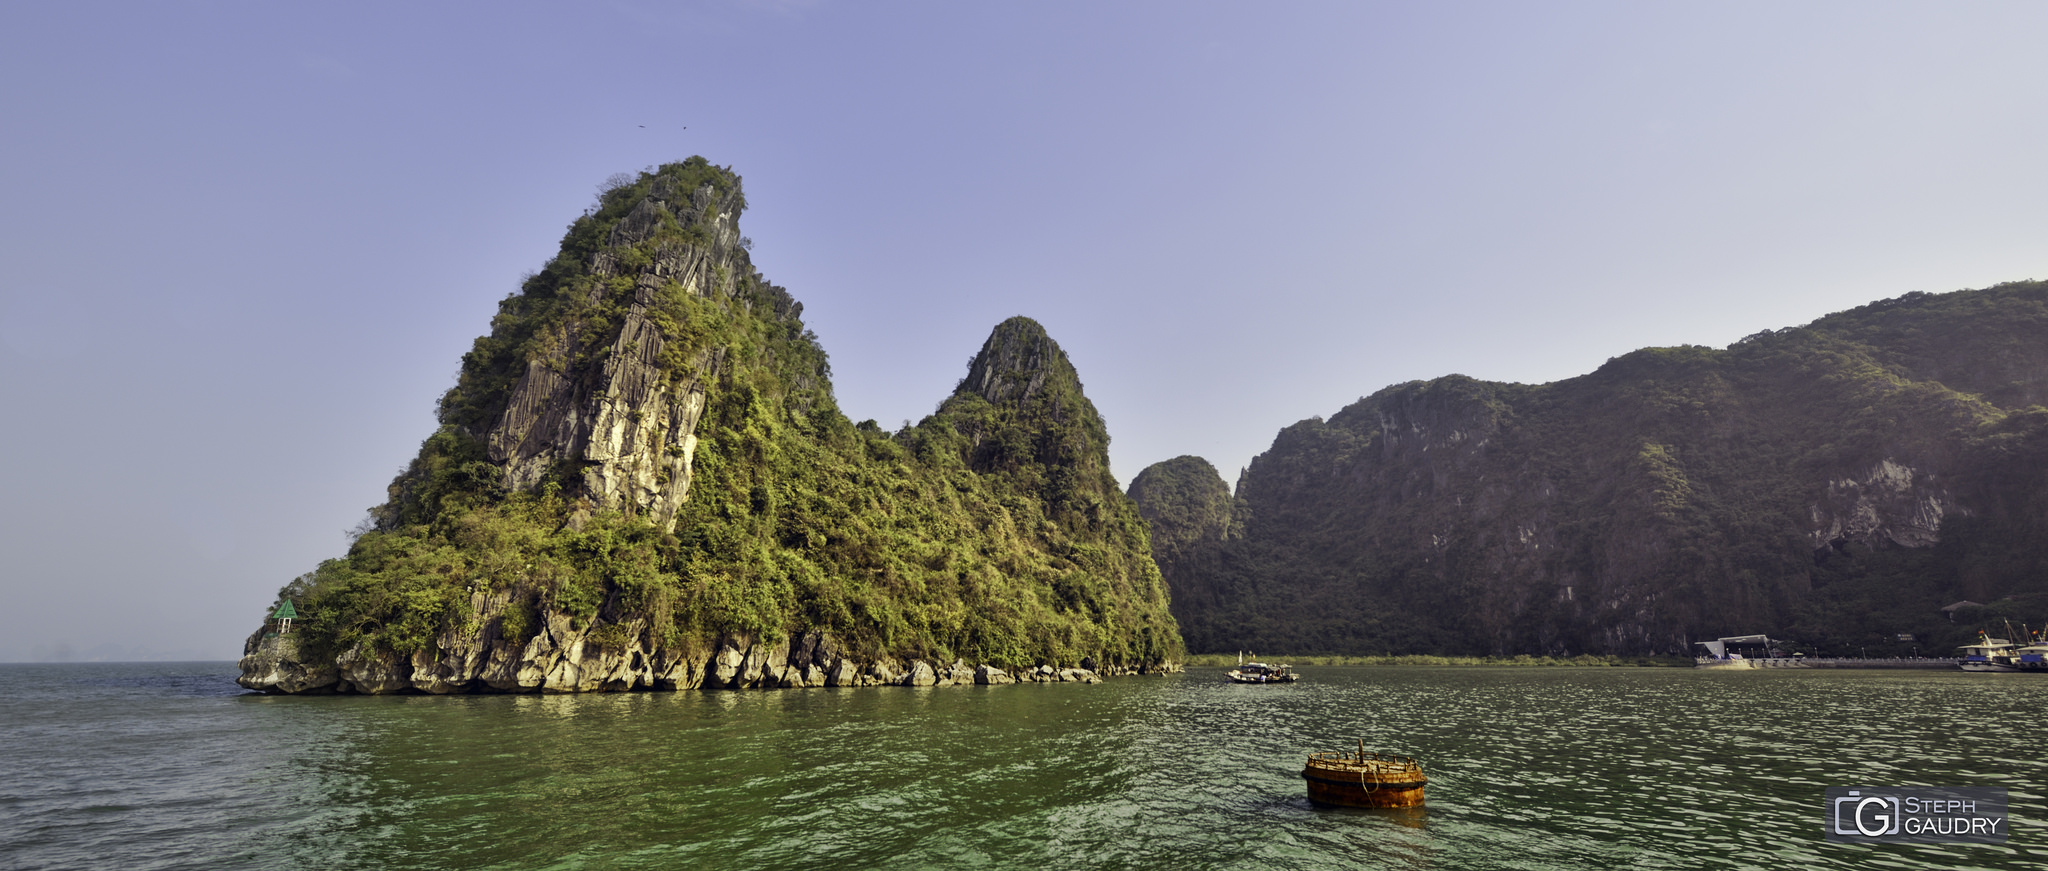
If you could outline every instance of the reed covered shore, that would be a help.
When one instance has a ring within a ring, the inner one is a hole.
[[[1301,666],[1422,666],[1491,667],[1693,667],[1694,661],[1685,657],[1659,656],[1582,655],[1569,657],[1530,656],[1490,657],[1415,655],[1378,655],[1372,656],[1316,655],[1297,656],[1262,654],[1257,657],[1262,661]],[[1183,663],[1188,666],[1209,667],[1228,667],[1238,665],[1238,655],[1233,653],[1189,654]],[[1245,659],[1252,659],[1252,653],[1246,652]]]

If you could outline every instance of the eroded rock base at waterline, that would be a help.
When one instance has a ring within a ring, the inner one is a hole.
[[[890,658],[863,659],[843,654],[829,633],[809,633],[777,641],[732,637],[702,648],[644,650],[636,644],[620,651],[593,644],[570,628],[566,618],[548,619],[548,629],[525,643],[504,639],[442,645],[407,656],[384,650],[350,648],[327,662],[304,659],[293,635],[266,634],[251,639],[241,660],[240,686],[268,693],[553,693],[661,690],[822,687],[991,685],[1024,682],[1099,682],[1102,676],[1180,671],[1178,662],[1132,666],[1083,660],[1074,667],[1039,666],[1012,672],[991,665]]]

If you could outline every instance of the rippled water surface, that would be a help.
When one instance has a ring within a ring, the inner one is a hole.
[[[1215,669],[1086,685],[553,696],[265,697],[240,693],[230,664],[0,665],[0,868],[937,868],[1926,868],[2048,867],[2048,676],[1788,670],[1740,673],[1663,669],[1313,668],[1296,686],[1229,686]],[[2007,846],[1863,846],[1824,843],[1820,831],[1825,785],[1983,785],[2011,790],[2014,834]],[[1432,780],[1421,811],[1332,810],[1309,806],[1298,773],[1308,751],[1352,748],[1360,737],[1372,748],[1419,756]]]

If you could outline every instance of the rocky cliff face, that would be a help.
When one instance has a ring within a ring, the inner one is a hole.
[[[833,402],[824,352],[801,321],[802,306],[755,272],[736,223],[745,203],[737,175],[696,158],[608,183],[596,207],[570,226],[560,253],[505,301],[441,404],[441,425],[373,513],[376,526],[349,549],[280,591],[302,617],[289,632],[268,624],[247,643],[242,685],[271,692],[589,691],[1069,680],[1175,669],[1182,647],[1138,516],[1107,473],[1107,433],[1065,355],[1037,323],[1016,317],[998,326],[939,413],[896,434],[848,421]]]
[[[1493,384],[1458,376],[1385,388],[1332,417],[1293,424],[1246,470],[1231,508],[1244,536],[1206,553],[1172,553],[1157,546],[1189,535],[1169,513],[1153,540],[1191,646],[1196,650],[1275,649],[1353,653],[1685,653],[1691,640],[1756,631],[1818,643],[1891,643],[1902,632],[1924,637],[1942,632],[1941,604],[2047,593],[2048,552],[2031,532],[2048,475],[2035,407],[2048,354],[2048,286],[2029,283],[1939,296],[1919,294],[1831,316],[1803,328],[1762,333],[1728,348],[1647,349],[1617,358],[1590,375],[1546,385]],[[1133,489],[1150,516],[1158,499]]]
[[[736,634],[718,639],[711,649],[615,647],[593,640],[570,614],[544,613],[544,629],[526,642],[451,629],[436,638],[434,647],[406,655],[368,645],[355,646],[333,657],[309,655],[289,633],[259,632],[246,646],[238,682],[244,688],[273,693],[554,693],[834,687],[992,685],[1019,683],[1099,682],[1102,677],[1179,670],[1177,665],[1095,667],[1093,661],[1072,667],[1039,666],[1014,670],[957,659],[949,663],[887,657],[871,660],[845,652],[828,632],[767,639]],[[477,602],[478,612],[491,625],[493,603]]]
[[[999,324],[971,363],[969,372],[960,388],[971,391],[991,403],[1026,402],[1045,390],[1048,379],[1059,381],[1078,381],[1073,369],[1064,354],[1037,323],[1019,316]]]
[[[676,512],[688,494],[697,439],[695,431],[705,405],[705,383],[717,377],[724,349],[715,347],[690,350],[684,378],[669,377],[661,361],[672,339],[650,316],[665,289],[722,302],[741,296],[740,278],[752,272],[736,228],[741,198],[737,184],[722,192],[709,181],[687,190],[675,175],[659,175],[635,206],[606,233],[604,246],[589,255],[588,312],[545,336],[526,362],[500,417],[480,433],[507,489],[532,490],[564,464],[574,468],[571,492],[588,497],[599,510],[626,508],[653,517],[672,531]],[[618,316],[622,322],[594,356],[583,353],[591,320]],[[634,249],[668,227],[699,236],[662,239],[640,258]],[[779,313],[792,320],[802,312],[799,304]],[[616,293],[625,305],[603,306]]]
[[[1884,542],[1908,548],[1931,547],[1939,542],[1943,516],[1952,511],[1966,510],[1936,473],[1899,464],[1893,457],[1881,458],[1864,474],[1830,480],[1826,490],[1810,506],[1811,521],[1806,530],[1808,541],[1816,551],[1850,542],[1868,545]]]

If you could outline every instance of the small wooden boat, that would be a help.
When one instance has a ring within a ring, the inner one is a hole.
[[[1418,761],[1410,757],[1366,751],[1361,738],[1357,753],[1336,752],[1311,754],[1302,773],[1307,783],[1308,798],[1315,803],[1340,806],[1386,808],[1415,807],[1424,805],[1426,780]]]
[[[1227,679],[1234,683],[1253,684],[1286,683],[1298,681],[1301,677],[1292,671],[1289,665],[1279,665],[1275,666],[1257,662],[1244,663],[1226,673]]]

